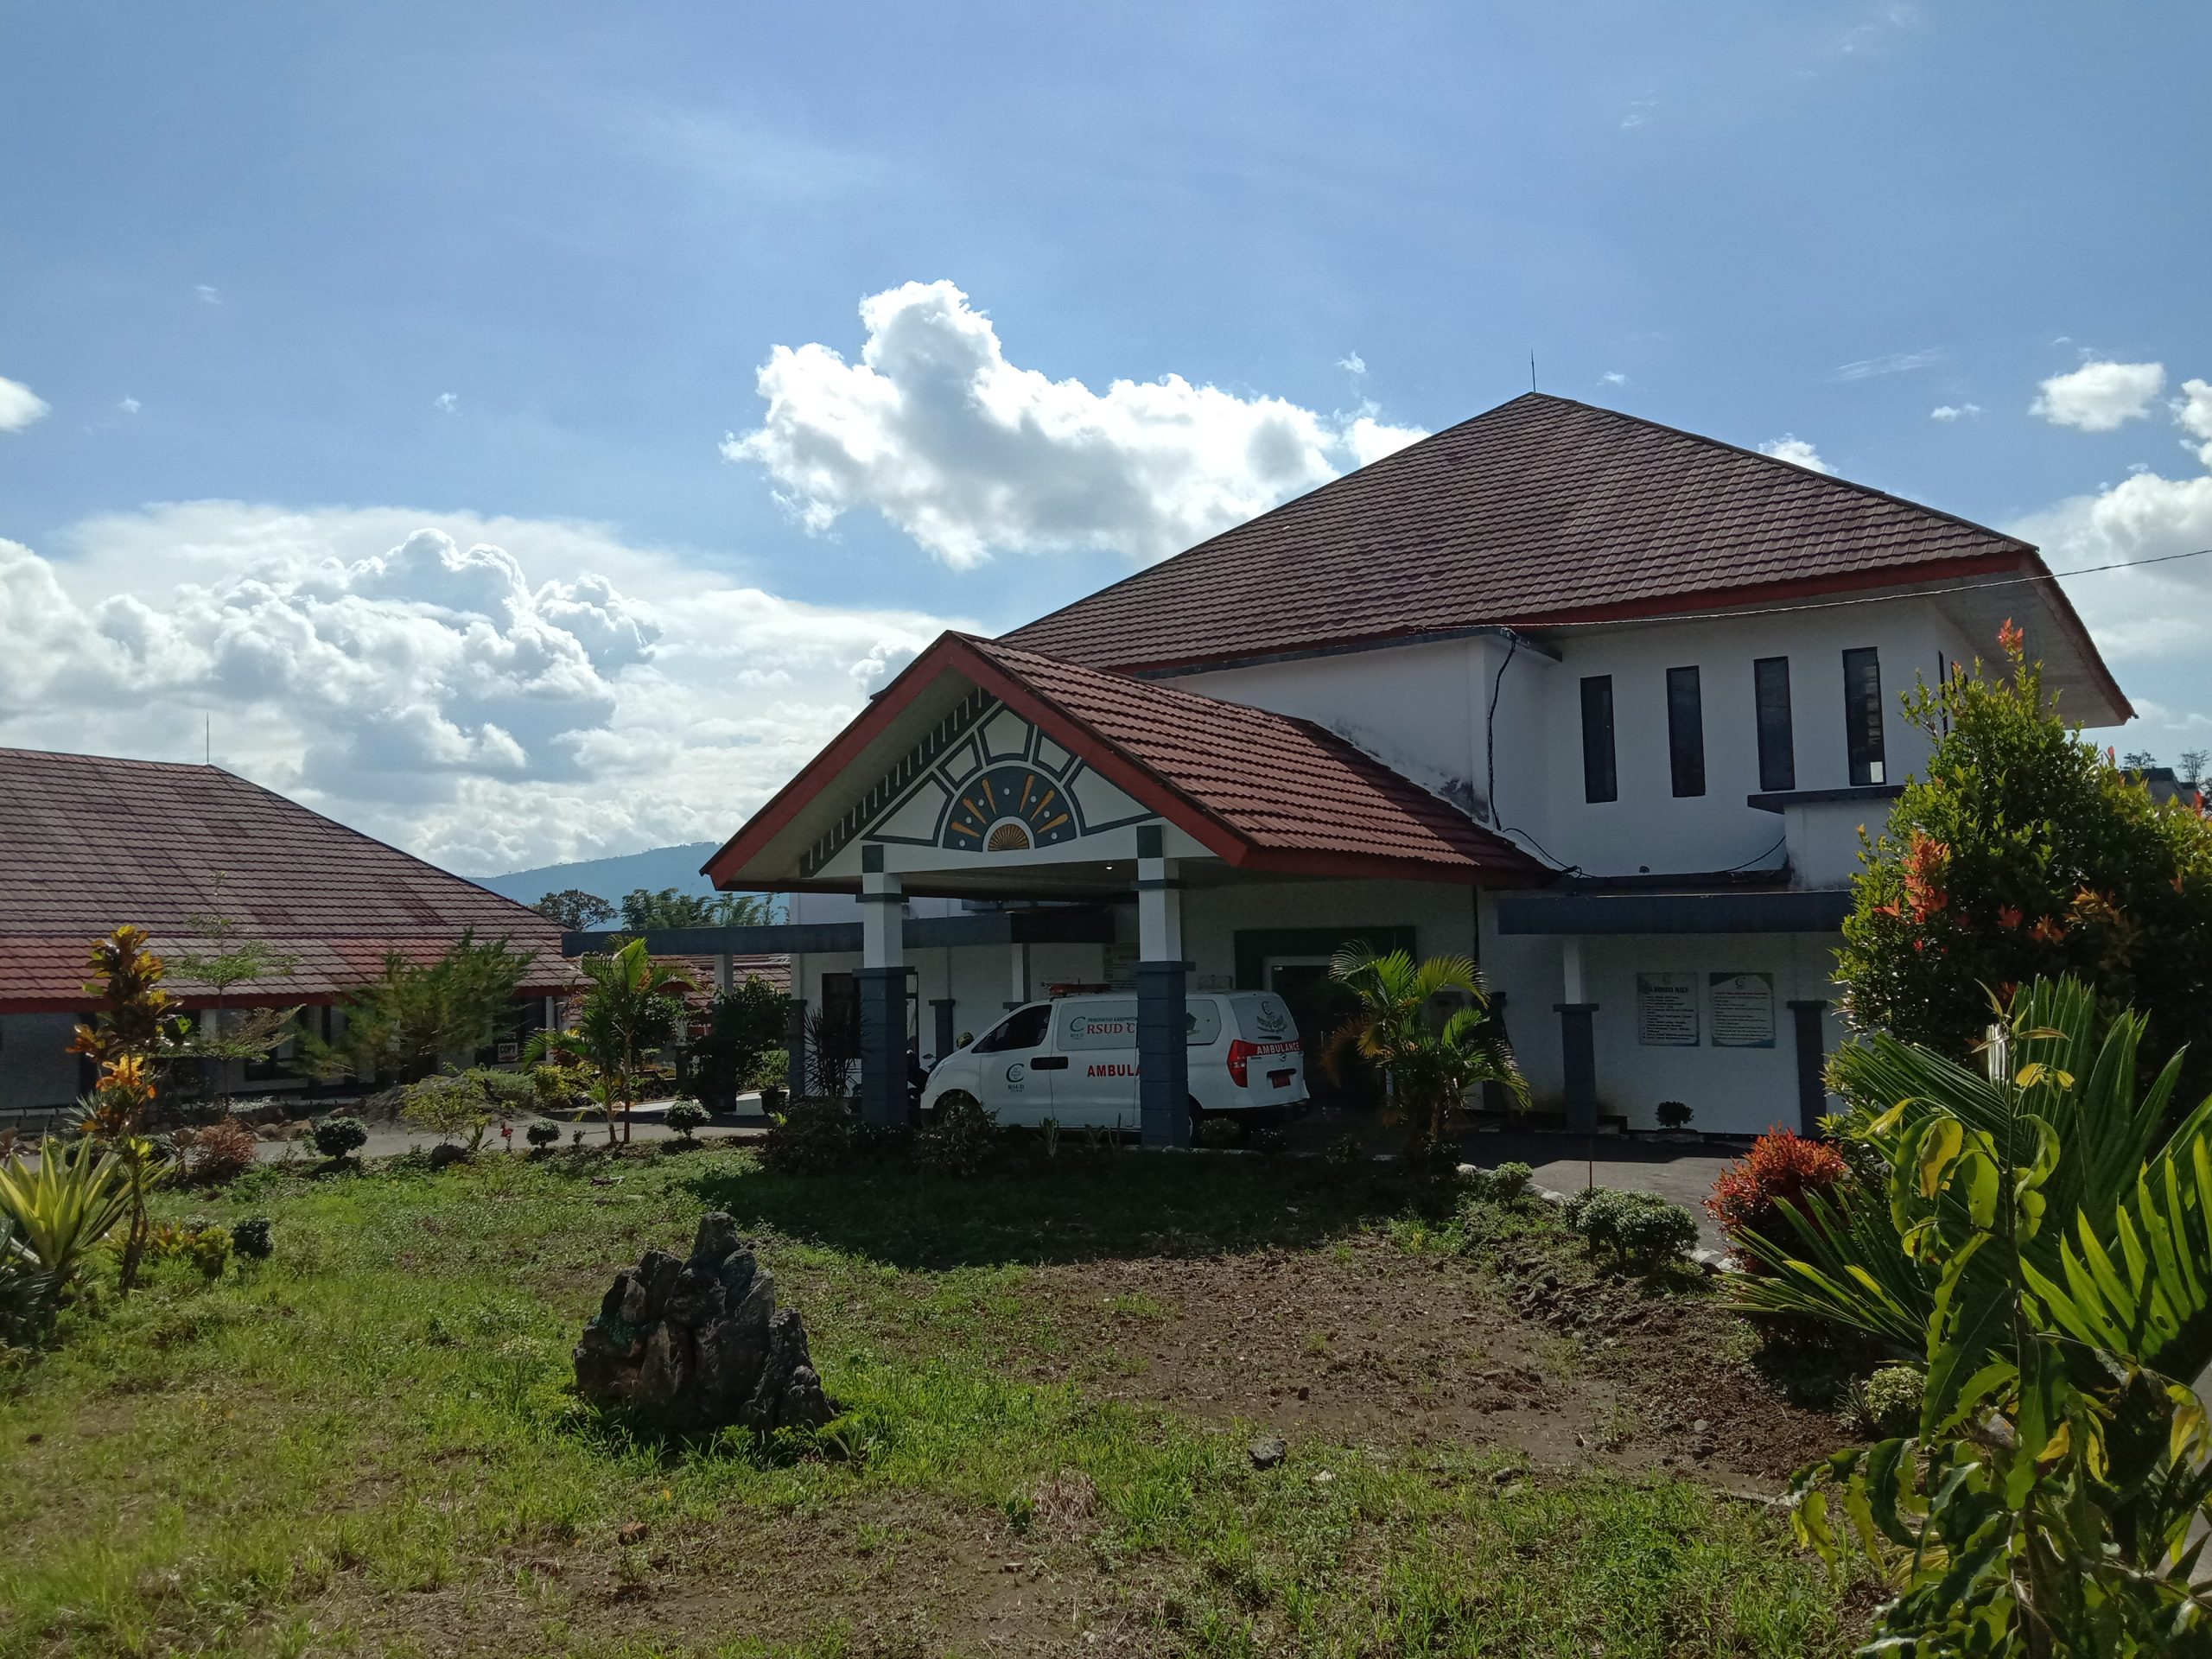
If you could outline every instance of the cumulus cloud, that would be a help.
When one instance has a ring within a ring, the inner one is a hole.
[[[767,414],[759,429],[725,439],[724,457],[764,467],[781,499],[810,532],[827,531],[846,512],[870,507],[949,566],[971,568],[998,552],[1106,550],[1143,561],[1166,556],[1425,435],[1382,420],[1373,405],[1325,416],[1276,397],[1246,397],[1171,374],[1154,382],[1113,381],[1103,392],[1010,363],[993,324],[955,284],[912,283],[869,296],[859,307],[866,337],[855,362],[823,343],[775,347],[756,379]]]
[[[1942,423],[1955,423],[1961,420],[1977,418],[1983,411],[1980,405],[1969,402],[1956,405],[1940,405],[1930,410],[1930,418]]]
[[[87,520],[67,533],[54,557],[0,540],[0,743],[196,760],[202,715],[211,716],[218,760],[246,775],[454,868],[480,873],[726,835],[860,708],[865,696],[950,622],[918,613],[812,607],[732,582],[590,524],[375,509],[295,512],[228,502],[195,502]]]
[[[2071,497],[2018,522],[2014,532],[2041,545],[2051,564],[2062,569],[2147,562],[2212,546],[2212,383],[2191,378],[2170,408],[2175,423],[2185,435],[2182,447],[2205,470],[2174,479],[2145,467],[2108,488]],[[2145,568],[2101,574],[2068,587],[2107,653],[2120,658],[2173,657],[2212,647],[2212,558],[2189,558]]]
[[[117,406],[119,410],[128,416],[134,416],[141,411],[143,404],[134,397],[127,395],[119,400]]]
[[[2094,432],[2107,431],[2147,414],[2164,386],[2164,371],[2161,364],[2091,360],[2075,371],[2045,379],[2029,411],[2054,423]]]
[[[0,432],[19,431],[43,417],[50,407],[28,387],[13,380],[0,376]]]
[[[440,393],[433,401],[434,407],[442,413],[450,415],[457,412],[459,398],[457,394],[449,391]]]
[[[1833,468],[1820,457],[1812,443],[1786,433],[1781,438],[1770,440],[1758,445],[1762,453],[1816,473],[1832,474]]]

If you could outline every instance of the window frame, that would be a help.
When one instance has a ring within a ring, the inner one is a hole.
[[[1666,695],[1670,786],[1675,798],[1694,798],[1707,794],[1707,774],[1701,695],[1701,677],[1697,664],[1669,668],[1666,671]],[[1681,695],[1687,687],[1687,701]]]
[[[1847,755],[1851,787],[1884,787],[1887,783],[1885,732],[1878,646],[1846,648],[1842,653]],[[1862,667],[1872,671],[1865,695],[1861,692]]]
[[[1616,726],[1611,675],[1582,677],[1580,692],[1585,794],[1586,804],[1606,804],[1618,801]]]
[[[1796,787],[1789,658],[1785,655],[1754,659],[1754,713],[1760,791],[1771,793],[1793,791]],[[1770,692],[1778,690],[1778,699],[1770,699]]]

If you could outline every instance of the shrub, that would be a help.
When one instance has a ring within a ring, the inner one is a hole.
[[[318,1151],[334,1161],[344,1160],[365,1145],[369,1135],[366,1127],[358,1117],[341,1114],[325,1118],[315,1124],[311,1136]]]
[[[1534,1170],[1525,1162],[1508,1161],[1487,1171],[1477,1170],[1465,1179],[1470,1197],[1499,1205],[1510,1206],[1527,1198],[1531,1189]]]
[[[918,1159],[926,1167],[960,1177],[971,1177],[981,1173],[989,1160],[997,1124],[991,1112],[971,1096],[957,1095],[948,1097],[938,1108],[937,1121],[920,1135],[917,1147]]]
[[[1656,1110],[1656,1120],[1662,1128],[1668,1130],[1681,1130],[1690,1122],[1694,1115],[1692,1108],[1687,1103],[1680,1101],[1666,1101],[1659,1103]]]
[[[1863,1382],[1853,1383],[1847,1391],[1842,1415],[1849,1430],[1871,1438],[1903,1436],[1915,1433],[1920,1420],[1924,1391],[1924,1376],[1916,1367],[1899,1364],[1880,1367]]]
[[[1217,1150],[1238,1147],[1245,1138],[1242,1126],[1231,1119],[1219,1116],[1207,1116],[1201,1119],[1195,1136],[1196,1145]]]
[[[16,1156],[0,1166],[0,1215],[11,1222],[20,1245],[30,1251],[57,1288],[74,1275],[88,1252],[131,1213],[129,1177],[120,1156],[88,1138],[66,1144],[49,1137],[41,1141],[35,1168]]]
[[[233,1236],[228,1229],[212,1223],[195,1225],[188,1222],[181,1225],[164,1224],[155,1227],[149,1242],[149,1252],[155,1261],[187,1261],[210,1281],[219,1277],[228,1263],[233,1247]]]
[[[1280,1158],[1288,1150],[1288,1135],[1281,1128],[1268,1128],[1256,1130],[1252,1137],[1252,1147],[1263,1156],[1271,1160]]]
[[[252,1133],[233,1117],[226,1116],[203,1127],[178,1130],[174,1138],[175,1149],[185,1179],[213,1185],[227,1181],[254,1165],[257,1144]]]
[[[787,1068],[786,1035],[790,1000],[760,978],[749,977],[727,991],[716,993],[707,1004],[704,1031],[693,1046],[691,1058],[694,1084],[702,1101],[722,1113],[734,1110],[738,1093],[767,1066],[771,1055],[782,1053]]]
[[[1804,1212],[1803,1198],[1808,1192],[1825,1195],[1850,1177],[1850,1168],[1838,1147],[1783,1129],[1760,1135],[1748,1153],[1723,1170],[1705,1206],[1746,1268],[1758,1272],[1776,1272],[1776,1264],[1763,1258],[1752,1241],[1755,1236],[1789,1252],[1798,1249],[1797,1234],[1777,1205],[1786,1199]]]
[[[1347,1132],[1330,1142],[1320,1156],[1325,1167],[1333,1171],[1349,1171],[1363,1161],[1365,1155],[1361,1141],[1356,1133]]]
[[[542,1119],[531,1123],[524,1131],[526,1138],[533,1147],[546,1147],[556,1143],[561,1138],[562,1130],[558,1125]]]
[[[500,1116],[517,1116],[536,1109],[537,1097],[534,1079],[520,1071],[495,1067],[476,1067],[462,1074],[464,1077],[479,1090],[488,1107]]]
[[[846,1165],[853,1155],[855,1136],[855,1119],[851,1105],[842,1098],[792,1100],[758,1145],[757,1153],[763,1167],[782,1173],[818,1173],[833,1170]]]
[[[240,1222],[232,1229],[232,1241],[234,1249],[238,1255],[256,1260],[267,1260],[273,1252],[272,1223],[267,1217],[256,1217]]]
[[[1653,1195],[1595,1187],[1574,1196],[1565,1208],[1567,1224],[1583,1237],[1593,1254],[1602,1251],[1610,1255],[1618,1264],[1648,1270],[1662,1265],[1695,1245],[1697,1222],[1689,1211]]]
[[[588,1077],[582,1067],[552,1063],[540,1063],[531,1067],[527,1074],[535,1101],[535,1109],[550,1115],[573,1115],[589,1104]]]
[[[1990,993],[2068,973],[2091,983],[2109,1007],[2130,1002],[2150,1020],[2143,1059],[2152,1073],[2187,1044],[2182,1098],[2194,1101],[2212,1087],[2212,819],[2178,801],[2155,805],[2145,788],[2063,720],[2008,623],[2001,673],[1959,672],[1908,699],[1907,712],[1935,738],[1923,773],[1907,782],[1878,840],[1866,844],[1837,969],[1850,1022],[1967,1061],[1992,1017]]]
[[[709,1122],[710,1115],[702,1105],[691,1100],[678,1100],[669,1106],[664,1116],[665,1123],[688,1143],[691,1141],[697,1129]]]
[[[409,1086],[401,1096],[400,1116],[412,1126],[439,1136],[442,1141],[450,1141],[457,1135],[480,1128],[487,1120],[487,1102],[474,1079],[465,1075],[447,1074],[423,1080]]]

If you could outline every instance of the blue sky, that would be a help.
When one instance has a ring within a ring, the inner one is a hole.
[[[2211,378],[2212,223],[2204,213],[2212,15],[2200,8],[1905,5],[607,7],[386,4],[357,9],[0,8],[0,741],[195,758],[208,727],[219,760],[466,870],[724,834],[938,626],[1009,626],[1397,440],[1467,416],[1539,384],[1744,444],[1783,444],[1847,476],[2036,537],[2061,569],[2212,544]],[[2212,562],[2081,582],[2072,590],[2147,717],[2121,747],[2212,748]],[[1032,442],[912,411],[977,385],[1034,416]]]

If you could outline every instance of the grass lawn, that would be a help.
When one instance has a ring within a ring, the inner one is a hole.
[[[1257,1160],[1068,1154],[969,1183],[925,1177],[901,1165],[809,1179],[766,1173],[741,1150],[485,1157],[441,1174],[405,1165],[334,1175],[267,1167],[214,1197],[166,1196],[165,1216],[273,1217],[276,1253],[207,1287],[184,1266],[163,1266],[143,1294],[68,1315],[51,1351],[0,1373],[0,1656],[231,1653],[669,1655],[1021,1654],[1815,1655],[1847,1651],[1864,1600],[1792,1551],[1782,1517],[1752,1498],[1834,1427],[1763,1393],[1738,1326],[1694,1283],[1658,1294],[1599,1281],[1538,1217],[1417,1215],[1361,1177]],[[731,1210],[810,1325],[823,1381],[847,1413],[816,1455],[731,1433],[688,1443],[635,1437],[582,1411],[571,1392],[569,1349],[615,1267],[652,1243],[683,1249],[704,1209]],[[1262,1471],[1246,1450],[1256,1433],[1281,1433],[1289,1458]]]

